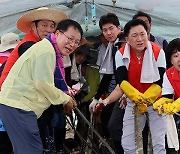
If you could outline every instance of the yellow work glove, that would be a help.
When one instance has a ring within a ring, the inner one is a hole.
[[[177,99],[177,100],[171,103],[165,104],[163,105],[164,111],[164,113],[169,114],[173,114],[180,111],[180,98]]]
[[[139,103],[138,105],[137,103],[137,107],[141,115],[142,114],[143,114],[148,111],[148,109],[147,104],[143,103]]]
[[[147,98],[147,102],[146,102],[148,106],[152,105],[161,94],[162,90],[160,86],[156,84],[152,84],[144,93],[145,97]]]
[[[120,83],[120,87],[124,93],[125,93],[127,97],[133,101],[134,103],[138,104],[140,102],[144,102],[145,98],[146,99],[145,95],[140,92],[135,88],[128,82],[124,80],[123,80],[121,84]]]
[[[158,113],[161,114],[165,111],[164,110],[163,107],[164,109],[163,105],[166,104],[174,102],[173,101],[173,99],[170,99],[168,98],[163,97],[161,98],[154,103],[153,104],[153,109],[158,110]]]

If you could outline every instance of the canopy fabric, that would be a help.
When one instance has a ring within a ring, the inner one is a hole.
[[[180,37],[180,0],[117,0],[114,6],[112,0],[24,0],[26,1],[18,0],[15,1],[11,0],[0,0],[0,36],[8,32],[14,32],[19,34],[22,38],[24,34],[19,32],[16,27],[16,22],[18,18],[26,12],[39,7],[45,6],[47,7],[59,9],[67,13],[69,17],[77,21],[82,25],[84,32],[84,36],[95,36],[101,33],[98,24],[100,16],[109,13],[107,12],[115,13],[118,17],[120,21],[122,28],[127,21],[131,20],[133,15],[138,11],[136,10],[141,10],[151,15],[152,19],[152,29],[151,31],[154,35],[163,37],[169,41],[175,38]],[[91,4],[95,3],[96,9],[96,22],[94,23],[91,18]],[[88,29],[86,32],[84,23],[85,21],[85,17],[87,13],[88,19]]]

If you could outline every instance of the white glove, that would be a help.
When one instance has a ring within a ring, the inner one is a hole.
[[[98,100],[94,98],[93,99],[93,100],[89,106],[89,110],[91,113],[95,112],[95,108],[98,102]]]

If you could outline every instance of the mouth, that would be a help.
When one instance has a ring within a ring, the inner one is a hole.
[[[49,34],[44,34],[45,37],[49,36],[47,35]]]
[[[70,54],[72,51],[73,50],[67,47],[65,47],[66,51],[66,53]]]
[[[110,41],[113,37],[112,36],[108,36],[108,38]]]
[[[139,47],[143,47],[145,45],[142,43],[138,43],[137,46]]]

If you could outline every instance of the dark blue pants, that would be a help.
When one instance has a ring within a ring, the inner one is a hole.
[[[41,154],[43,153],[43,149],[38,127],[37,122],[37,117],[34,112],[30,112],[15,108],[0,104],[0,116],[3,122],[9,137],[11,141],[13,146],[14,154]]]

